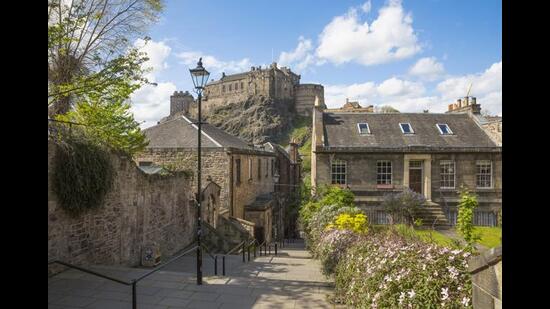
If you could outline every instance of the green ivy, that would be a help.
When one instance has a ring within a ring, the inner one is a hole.
[[[74,216],[84,212],[87,210],[99,207],[102,203],[106,194],[110,189],[113,183],[114,171],[107,151],[95,145],[81,140],[69,139],[63,143],[58,145],[54,159],[52,188],[58,199],[59,205],[70,214]]]

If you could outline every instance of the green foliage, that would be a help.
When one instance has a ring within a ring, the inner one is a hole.
[[[351,207],[355,206],[354,201],[355,197],[352,191],[346,188],[344,189],[338,186],[329,186],[322,188],[322,196],[319,200],[320,205],[336,205],[340,207]]]
[[[114,172],[108,153],[99,146],[79,140],[67,140],[66,142],[58,146],[54,160],[52,188],[58,199],[59,205],[71,215],[76,215],[90,209],[96,208],[101,205],[113,182]]]
[[[469,249],[473,249],[474,242],[480,237],[474,233],[474,229],[473,220],[474,210],[478,205],[477,199],[475,195],[471,194],[466,188],[461,188],[460,197],[460,201],[458,207],[458,211],[456,228],[459,233],[465,240]]]
[[[84,134],[88,140],[96,145],[106,147],[132,155],[144,149],[148,143],[145,137],[133,115],[130,111],[130,105],[120,100],[113,101],[99,100],[96,99],[92,101],[83,101],[76,105],[75,109],[63,115],[58,115],[55,119],[63,121],[70,121],[86,125],[82,127]]]

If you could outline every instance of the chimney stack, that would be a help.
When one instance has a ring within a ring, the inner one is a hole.
[[[476,98],[472,96],[470,97],[464,97],[460,99],[457,99],[457,103],[448,105],[448,109],[447,113],[462,113],[466,112],[474,114],[480,114],[481,107],[478,103],[477,105]]]

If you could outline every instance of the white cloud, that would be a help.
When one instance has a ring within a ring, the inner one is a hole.
[[[347,14],[335,17],[323,30],[319,37],[320,42],[316,52],[317,57],[339,64],[353,61],[365,65],[372,65],[386,63],[411,57],[421,50],[419,43],[412,26],[412,17],[410,13],[405,13],[400,0],[392,0],[379,10],[379,16],[370,24],[360,20],[358,8],[351,8]],[[362,10],[370,9],[370,5],[364,3]]]
[[[329,85],[325,86],[325,99],[326,105],[330,108],[335,108],[340,107],[344,104],[346,97],[353,101],[358,100],[363,106],[383,102],[394,102],[406,100],[409,98],[415,98],[423,94],[425,91],[424,87],[421,83],[408,81],[393,77],[378,84],[373,82],[357,83],[349,85]]]
[[[310,39],[306,39],[300,35],[299,40],[297,47],[293,51],[289,52],[282,52],[279,57],[278,61],[278,65],[291,67],[293,69],[298,72],[306,69],[309,65],[314,64],[317,60],[312,52],[313,50],[312,42]]]
[[[370,0],[366,2],[361,6],[362,11],[365,13],[369,13],[371,9],[372,5],[371,6],[371,2]]]
[[[145,85],[133,93],[130,98],[132,105],[131,109],[137,122],[141,122],[146,121],[140,126],[143,128],[155,125],[157,121],[169,114],[170,97],[176,89],[176,85],[171,82],[158,82],[161,72],[169,67],[166,61],[171,53],[171,48],[164,42],[158,42],[151,40],[147,42],[141,39],[137,39],[134,43],[134,46],[147,53],[149,59],[144,65],[145,68],[149,68],[152,70],[145,75],[150,82],[156,82],[158,86],[149,85]]]
[[[131,109],[134,114],[136,121],[141,122],[146,121],[140,126],[143,128],[149,127],[156,124],[161,118],[169,115],[170,111],[170,97],[176,90],[176,85],[170,82],[158,83],[158,86],[146,85],[134,92],[131,97],[132,105]]]
[[[195,67],[200,57],[202,57],[203,66],[211,73],[211,76],[219,74],[224,71],[227,74],[236,73],[250,70],[252,64],[248,58],[244,58],[240,60],[223,61],[213,56],[209,55],[205,55],[204,53],[197,51],[189,51],[176,54],[176,57],[180,58],[182,63],[191,68]]]
[[[417,96],[423,94],[425,90],[422,84],[417,82],[413,82],[399,79],[394,77],[386,80],[380,84],[377,88],[379,95],[383,97],[394,97],[413,96]]]
[[[426,57],[418,60],[409,70],[409,74],[431,81],[437,80],[439,78],[445,73],[445,70],[443,64],[437,61],[436,57]]]
[[[363,106],[373,105],[377,106],[384,105],[389,105],[403,112],[420,112],[427,108],[432,112],[446,112],[449,104],[454,102],[459,98],[465,96],[470,82],[474,83],[469,94],[477,98],[477,103],[481,105],[482,109],[496,115],[502,115],[502,61],[494,64],[484,72],[462,76],[450,77],[440,83],[428,93],[421,82],[415,82],[392,77],[378,84],[373,82],[357,83],[349,85],[325,85],[325,103],[330,108],[337,108],[342,106],[347,98],[353,101],[358,101]]]
[[[437,85],[437,89],[441,95],[441,98],[448,104],[455,102],[459,98],[465,96],[471,83],[470,95],[477,97],[477,102],[481,104],[482,108],[494,114],[502,114],[502,62],[492,64],[490,68],[481,73],[465,75],[466,76],[451,77],[441,82]]]

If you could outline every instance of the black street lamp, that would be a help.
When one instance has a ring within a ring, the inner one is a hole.
[[[275,242],[279,241],[280,243],[281,236],[282,216],[280,198],[278,187],[280,178],[278,171],[275,171],[275,172],[272,176],[274,184],[274,194],[277,206],[276,211],[278,213],[277,217],[278,219],[276,223],[276,237]]]
[[[196,200],[197,206],[197,281],[197,285],[202,285],[202,258],[201,235],[201,165],[201,126],[202,122],[201,115],[201,102],[203,89],[207,82],[210,74],[202,65],[202,58],[200,58],[195,69],[190,69],[190,73],[192,78],[196,93],[198,94],[198,118],[197,122],[198,128],[198,143],[197,186]]]

